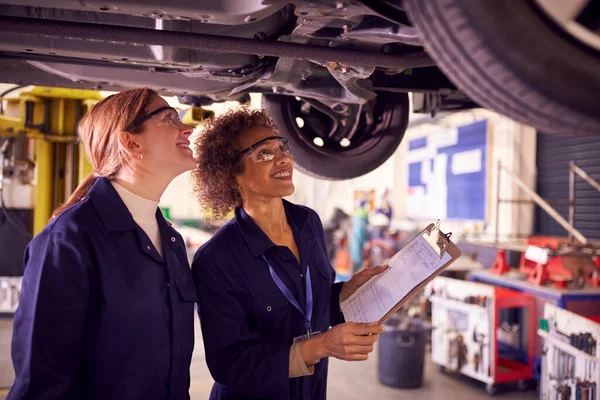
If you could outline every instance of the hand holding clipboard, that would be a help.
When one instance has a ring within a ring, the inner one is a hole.
[[[430,281],[438,275],[461,255],[461,251],[450,240],[450,234],[445,234],[439,230],[439,221],[435,224],[431,224],[421,232],[408,244],[391,258],[388,263],[389,267],[386,271],[372,278],[341,303],[341,308],[347,321],[358,322],[374,322],[383,323]]]

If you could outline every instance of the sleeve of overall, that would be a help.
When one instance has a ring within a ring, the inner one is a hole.
[[[303,376],[308,376],[314,374],[314,364],[306,365],[303,354],[301,346],[301,341],[292,345],[290,350],[289,361],[289,378],[295,378]]]
[[[198,254],[193,263],[192,269],[199,296],[198,309],[205,349],[207,365],[215,381],[233,390],[249,396],[279,400],[288,398],[289,376],[289,357],[291,345],[277,345],[262,342],[260,336],[249,328],[246,313],[217,263]]]
[[[84,337],[86,313],[90,295],[90,266],[87,249],[74,234],[41,232],[29,245],[25,254],[25,266],[20,303],[14,319],[12,349],[12,355],[16,378],[8,398],[9,400],[28,399],[49,400],[81,397],[73,382],[80,366],[82,349]]]
[[[324,229],[321,221],[317,213],[313,211],[311,214],[311,222],[318,235],[318,239],[324,251],[324,257],[331,270],[331,277],[330,281],[332,285],[331,291],[330,310],[330,325],[333,326],[345,322],[343,315],[340,308],[340,295],[344,282],[339,282],[335,283],[336,272],[327,256],[327,249]]]

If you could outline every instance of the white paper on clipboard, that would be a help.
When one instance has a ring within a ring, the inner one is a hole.
[[[341,304],[341,309],[347,322],[377,322],[414,288],[424,281],[453,258],[446,252],[439,253],[431,246],[428,232],[423,232],[418,235],[407,245],[392,257],[388,263],[389,267],[386,271],[374,277],[362,286]]]

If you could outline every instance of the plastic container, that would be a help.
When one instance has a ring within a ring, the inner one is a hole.
[[[423,386],[425,354],[426,336],[427,330],[419,323],[412,323],[406,327],[387,326],[387,331],[381,334],[379,342],[378,355],[378,373],[380,382],[385,385],[400,388],[417,388]]]

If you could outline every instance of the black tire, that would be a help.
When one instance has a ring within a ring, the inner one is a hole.
[[[545,132],[564,134],[600,134],[600,53],[569,36],[543,14],[532,1],[432,0],[404,0],[404,4],[411,20],[422,34],[426,48],[438,65],[455,84],[481,105]]]
[[[298,115],[298,100],[289,96],[263,95],[263,107],[278,127],[282,136],[288,138],[289,145],[294,155],[296,167],[307,174],[318,178],[330,180],[340,180],[351,179],[365,174],[372,171],[381,165],[393,154],[403,138],[408,123],[409,105],[407,94],[389,93],[379,93],[374,104],[374,118],[376,122],[375,126],[369,129],[358,129],[350,147],[343,148],[337,143],[326,144],[323,148],[316,146],[311,139],[322,134],[313,132],[313,123],[303,129],[298,126],[295,120]]]

